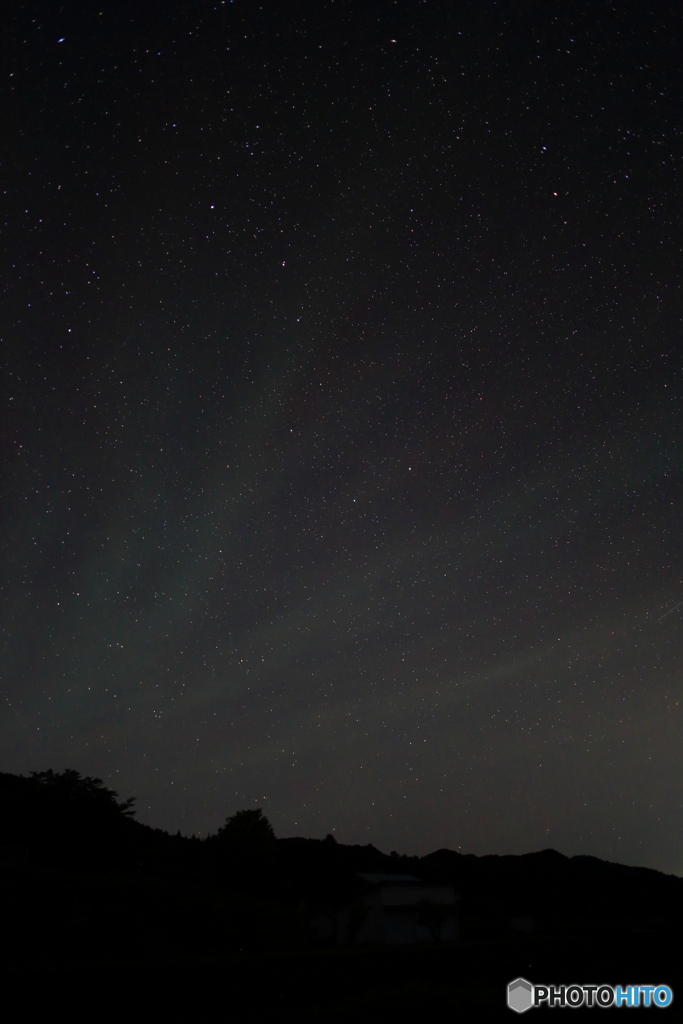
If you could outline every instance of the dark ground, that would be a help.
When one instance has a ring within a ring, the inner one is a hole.
[[[25,995],[25,1009],[28,1015],[47,1010],[111,1021],[179,1019],[198,1020],[216,1016],[243,1021],[387,1021],[449,1019],[514,1019],[505,1005],[506,984],[520,974],[537,983],[665,983],[674,989],[674,998],[681,984],[680,939],[664,936],[624,933],[608,936],[543,936],[525,943],[466,939],[438,948],[347,948],[201,957],[180,957],[63,961],[58,958],[39,967],[26,962],[11,973]],[[672,1005],[669,1020],[678,1016]]]

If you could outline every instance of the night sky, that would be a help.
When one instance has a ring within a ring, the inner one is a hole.
[[[331,0],[55,3],[38,0],[5,8],[1,47],[2,407],[0,771],[77,769],[138,800],[139,821],[205,836],[241,807],[262,807],[278,836],[303,835],[423,854],[444,846],[467,853],[522,853],[550,847],[683,874],[683,341],[681,326],[683,20],[675,3]]]

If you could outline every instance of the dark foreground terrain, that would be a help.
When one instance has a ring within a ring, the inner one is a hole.
[[[133,820],[129,802],[121,804],[96,780],[82,779],[77,773],[45,774],[32,779],[0,774],[0,958],[6,999],[20,1006],[8,1019],[38,1019],[57,1015],[93,1021],[231,1020],[242,1021],[403,1021],[516,1019],[506,1007],[506,983],[521,975],[536,984],[667,984],[675,993],[664,1019],[678,1020],[683,991],[683,879],[585,857],[566,858],[552,849],[519,857],[475,857],[442,850],[422,858],[388,856],[372,847],[343,846],[333,840],[275,839],[268,824],[249,811],[239,822],[258,826],[251,834],[233,827],[203,841],[154,830]],[[337,912],[353,895],[359,872],[411,875],[425,882],[452,885],[458,897],[459,939],[400,946],[337,943],[334,927]],[[322,919],[330,926],[323,936],[313,925]],[[556,1012],[602,1014],[598,1008]]]
[[[68,1012],[72,1018],[113,1021],[180,1019],[195,1020],[222,1018],[244,1021],[372,1021],[513,1019],[505,1004],[506,983],[520,975],[536,983],[666,983],[674,989],[674,1000],[683,990],[679,939],[653,935],[616,934],[609,936],[541,936],[526,943],[464,939],[438,948],[410,947],[347,947],[194,955],[190,953],[125,957],[61,957],[58,952],[4,965],[27,1016]],[[671,1020],[680,1019],[678,1005],[663,1011]],[[553,1012],[601,1014],[608,1011],[582,1009]]]

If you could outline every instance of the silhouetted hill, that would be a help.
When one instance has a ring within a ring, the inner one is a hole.
[[[537,925],[569,926],[573,923],[626,925],[648,927],[671,921],[683,911],[683,879],[654,870],[612,863],[588,856],[567,857],[552,849],[519,856],[473,856],[442,849],[421,859],[418,870],[421,876],[431,881],[449,881],[460,895],[462,911],[490,920],[523,915],[533,917]]]
[[[363,846],[341,844],[331,840],[318,840],[298,838],[283,838],[277,841],[273,881],[280,892],[334,903],[344,898],[356,873],[361,872],[394,873],[404,873],[418,863],[418,858],[399,858],[386,855],[370,844]]]

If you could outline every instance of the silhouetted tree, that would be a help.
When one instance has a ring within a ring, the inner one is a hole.
[[[275,840],[275,834],[269,821],[263,814],[262,809],[244,809],[229,817],[217,833],[217,838],[221,843],[241,848],[250,847],[261,847]]]
[[[130,817],[135,814],[134,804],[136,798],[132,797],[122,802],[118,802],[118,793],[104,786],[102,779],[85,776],[81,776],[79,772],[72,769],[67,769],[61,773],[50,770],[43,772],[31,772],[30,779],[43,793],[57,802],[93,811],[101,815]]]
[[[212,845],[219,862],[224,868],[239,875],[243,883],[261,886],[271,879],[276,856],[277,846],[272,826],[260,809],[244,809],[229,817],[213,839]]]
[[[61,772],[52,771],[32,772],[29,777],[0,773],[0,846],[20,846],[28,849],[32,860],[73,865],[85,863],[89,858],[93,864],[118,857],[123,849],[134,842],[133,832],[142,829],[132,818],[134,798],[119,802],[117,793],[104,785],[101,779],[84,776],[72,769]]]

